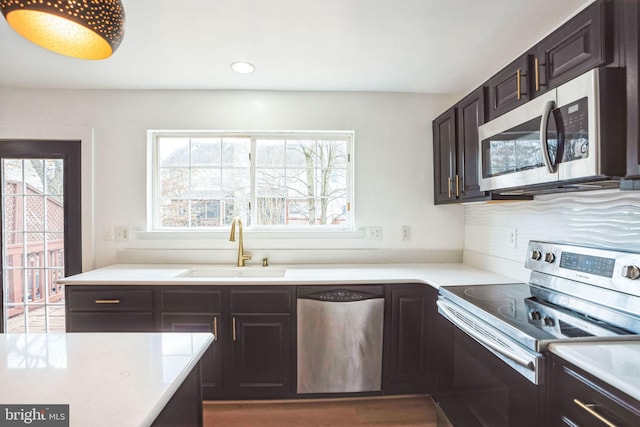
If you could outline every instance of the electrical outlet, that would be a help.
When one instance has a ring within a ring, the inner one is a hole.
[[[114,240],[119,241],[128,241],[129,239],[129,227],[127,226],[116,226],[114,230]]]
[[[402,241],[409,241],[410,239],[410,226],[403,226],[401,227],[402,235],[401,233],[402,239]]]
[[[367,232],[367,236],[369,240],[382,240],[382,227],[377,226],[375,227],[368,227]]]
[[[517,228],[513,228],[508,230],[507,235],[507,246],[510,248],[517,248]]]

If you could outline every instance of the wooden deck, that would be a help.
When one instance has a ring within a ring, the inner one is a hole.
[[[63,333],[65,332],[65,306],[48,306],[49,317],[48,322],[49,326],[48,331],[45,328],[45,307],[32,308],[28,314],[29,333],[44,333],[48,332]],[[8,319],[7,326],[7,333],[25,333],[25,314],[20,314]]]

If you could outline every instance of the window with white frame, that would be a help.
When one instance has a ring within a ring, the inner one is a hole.
[[[353,229],[352,210],[352,158],[353,132],[266,132],[255,133],[160,131],[150,131],[152,187],[152,230],[204,230],[228,227],[234,218],[239,217],[245,225],[253,229],[306,230],[349,230]]]

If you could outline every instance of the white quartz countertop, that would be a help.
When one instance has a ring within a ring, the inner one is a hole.
[[[636,341],[613,341],[594,343],[554,343],[549,345],[550,351],[571,363],[599,378],[606,383],[640,401],[640,340]]]
[[[50,334],[0,334],[0,404],[68,404],[70,426],[112,427],[147,426],[153,422],[213,341],[213,335],[208,333],[90,333]]]
[[[117,264],[57,280],[63,284],[102,285],[144,284],[163,285],[208,285],[214,284],[255,285],[263,284],[280,285],[312,285],[392,283],[424,283],[436,288],[451,285],[488,284],[515,283],[519,281],[514,279],[459,263],[427,263],[423,264],[324,265],[262,266],[241,267],[210,265],[168,265],[146,264]]]

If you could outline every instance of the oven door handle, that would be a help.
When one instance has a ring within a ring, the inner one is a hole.
[[[447,303],[439,299],[436,303],[441,310],[441,315],[442,314],[457,327],[476,340],[490,349],[498,353],[520,365],[530,370],[535,371],[535,366],[533,362],[503,347],[491,340],[479,334],[472,328],[460,321],[455,314],[447,304]]]

